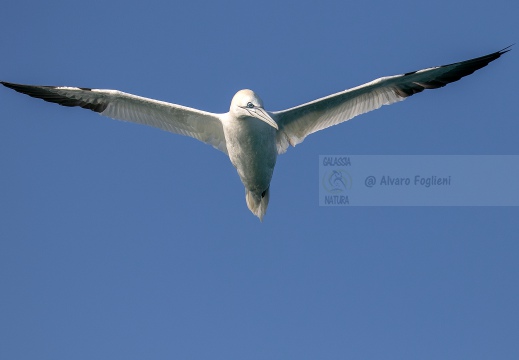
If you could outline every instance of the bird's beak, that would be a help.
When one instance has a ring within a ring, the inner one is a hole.
[[[263,108],[259,107],[255,107],[254,109],[248,109],[251,115],[255,117],[273,127],[277,130],[279,130],[278,124],[274,121],[274,120]]]

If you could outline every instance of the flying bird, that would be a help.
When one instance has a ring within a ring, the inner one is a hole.
[[[210,145],[228,155],[245,187],[246,202],[250,211],[262,221],[269,202],[269,187],[278,155],[283,153],[290,147],[300,143],[310,134],[348,120],[356,116],[405,99],[426,89],[436,89],[458,80],[482,68],[510,50],[510,46],[499,51],[473,59],[393,76],[383,77],[359,86],[281,111],[266,111],[260,97],[251,90],[240,90],[233,96],[228,113],[219,114],[203,111],[175,104],[142,97],[114,90],[59,86],[39,86],[0,82],[7,87],[36,98],[70,107],[77,106],[97,112],[108,117],[152,126],[174,133],[192,137]]]

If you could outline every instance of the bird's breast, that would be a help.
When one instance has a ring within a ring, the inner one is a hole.
[[[232,120],[224,126],[224,132],[229,156],[231,161],[236,168],[241,179],[246,188],[253,192],[261,193],[267,189],[270,183],[277,157],[276,138],[276,129],[260,120],[253,118],[245,118],[247,119]]]

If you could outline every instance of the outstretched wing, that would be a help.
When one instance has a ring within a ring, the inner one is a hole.
[[[36,98],[66,106],[77,106],[94,111],[111,118],[138,123],[151,126],[174,133],[189,136],[211,145],[227,154],[226,144],[222,125],[218,115],[174,104],[142,97],[115,90],[109,90],[69,87],[41,86],[24,85],[5,82],[0,83],[7,87]]]
[[[405,99],[426,89],[433,89],[442,87],[474,72],[498,58],[503,54],[509,51],[509,47],[491,54],[462,62],[411,72],[405,74],[380,78],[360,86],[341,92],[289,109],[273,113],[279,127],[277,138],[278,153],[284,153],[290,145],[294,146],[303,141],[306,136],[315,132],[348,120],[356,116]]]

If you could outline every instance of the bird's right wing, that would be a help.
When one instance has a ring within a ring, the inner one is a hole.
[[[405,99],[426,89],[433,89],[442,87],[474,72],[509,51],[509,47],[500,51],[481,57],[448,65],[430,68],[399,75],[380,78],[360,86],[341,92],[289,109],[272,113],[278,124],[279,128],[277,142],[278,153],[284,153],[290,145],[294,146],[303,141],[306,136],[315,132],[348,120],[356,116]]]
[[[197,139],[214,147],[227,154],[227,149],[222,125],[218,115],[183,106],[142,97],[115,90],[94,89],[71,87],[42,86],[24,85],[4,82],[0,82],[5,86],[21,93],[65,106],[77,106],[94,111],[111,118],[143,124],[162,129],[174,133],[189,136]]]

